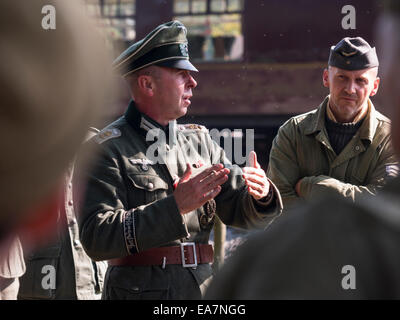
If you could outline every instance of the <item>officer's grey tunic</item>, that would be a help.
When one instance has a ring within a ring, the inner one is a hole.
[[[126,114],[104,129],[94,139],[99,145],[100,151],[86,177],[88,182],[79,221],[81,242],[89,255],[96,260],[105,260],[119,258],[152,248],[163,246],[177,246],[183,241],[207,244],[213,224],[213,219],[200,223],[200,217],[206,213],[203,206],[185,215],[180,214],[173,193],[173,185],[177,178],[182,176],[186,168],[186,163],[193,164],[192,176],[213,164],[220,163],[230,164],[221,148],[213,141],[205,128],[197,125],[187,126],[177,126],[175,122],[171,122],[169,130],[176,139],[169,134],[168,144],[157,138],[146,142],[146,136],[150,129],[157,127],[156,123],[149,118],[141,114],[131,101]],[[201,264],[195,269],[185,268],[180,265],[166,265],[164,269],[160,266],[113,266],[108,269],[103,297],[107,299],[142,299],[157,298],[162,299],[199,298],[210,278],[212,273],[210,264]],[[244,228],[265,227],[283,210],[278,190],[272,185],[272,200],[265,203],[253,199],[248,193],[239,167],[232,166],[228,181],[223,185],[220,194],[215,198],[218,215],[225,224]],[[154,145],[155,140],[159,142],[159,152],[152,153],[165,159],[165,164],[155,163],[145,155]],[[196,168],[198,163],[205,163],[201,168]]]

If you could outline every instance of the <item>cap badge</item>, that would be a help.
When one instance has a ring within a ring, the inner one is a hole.
[[[188,55],[188,44],[186,43],[182,43],[179,45],[180,49],[180,50],[183,56],[188,57],[189,53]]]
[[[341,51],[342,54],[347,57],[355,55],[357,52],[357,51],[350,52],[348,53],[344,51]]]

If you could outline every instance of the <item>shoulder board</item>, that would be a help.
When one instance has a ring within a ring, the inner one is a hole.
[[[97,134],[94,138],[94,139],[96,143],[101,144],[106,141],[110,139],[115,138],[121,136],[121,132],[119,129],[115,128],[107,128],[109,129],[104,129]]]
[[[184,131],[193,130],[197,131],[208,132],[208,129],[204,126],[196,124],[179,124],[178,127],[179,130]]]
[[[85,142],[88,141],[95,136],[101,131],[93,127],[89,127],[88,132],[87,132],[85,137],[84,140]]]

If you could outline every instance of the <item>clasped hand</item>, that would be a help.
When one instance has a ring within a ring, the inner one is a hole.
[[[230,170],[221,164],[216,164],[205,170],[196,176],[192,177],[192,170],[190,164],[186,164],[186,169],[183,175],[179,180],[173,194],[179,210],[181,214],[186,214],[204,205],[207,201],[216,197],[221,192],[221,185],[227,181]],[[249,155],[249,161],[251,166],[243,168],[243,178],[248,188],[248,192],[254,199],[258,200],[263,198],[268,195],[270,184],[263,169],[262,170],[257,160],[256,152],[252,151]]]

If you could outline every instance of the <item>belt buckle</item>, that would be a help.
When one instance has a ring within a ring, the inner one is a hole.
[[[185,242],[180,244],[181,249],[182,265],[182,266],[186,268],[189,267],[197,267],[197,256],[196,252],[195,243],[193,242]],[[189,264],[185,262],[185,253],[184,248],[190,246],[193,248],[194,263],[193,264]]]

